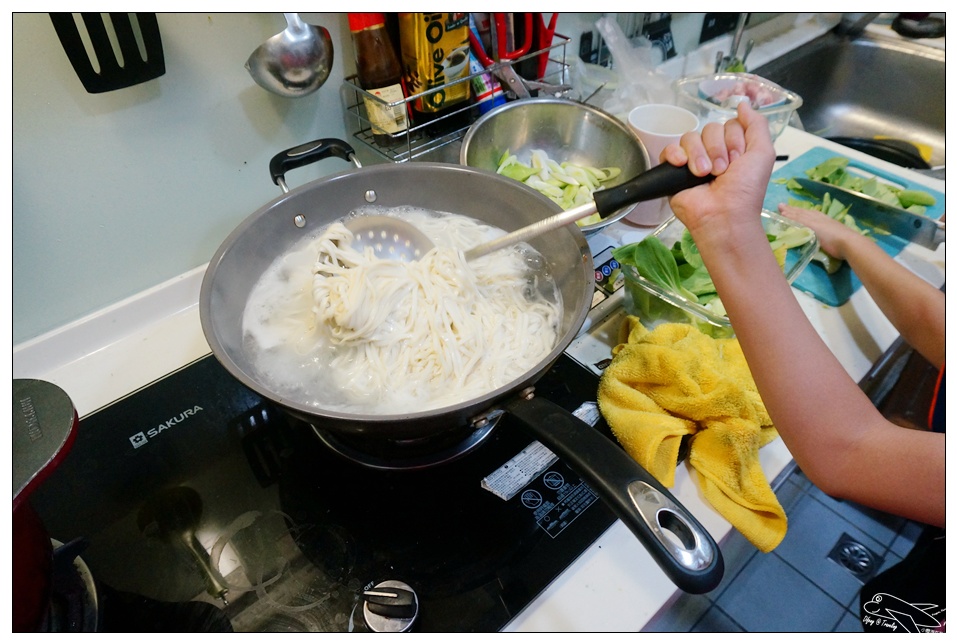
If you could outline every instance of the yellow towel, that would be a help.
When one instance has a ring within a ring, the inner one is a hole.
[[[681,436],[692,434],[688,461],[697,472],[704,497],[747,539],[764,553],[773,550],[786,535],[787,518],[764,474],[758,458],[759,449],[777,436],[736,339],[712,339],[689,324],[663,324],[648,332],[635,317],[629,316],[621,328],[620,344],[614,348],[612,362],[603,373],[598,390],[598,403],[603,416],[625,450],[666,487],[673,487]]]

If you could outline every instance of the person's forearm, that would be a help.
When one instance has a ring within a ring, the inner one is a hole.
[[[895,426],[884,418],[832,354],[808,320],[773,257],[759,224],[742,231],[716,230],[713,238],[702,232],[696,242],[716,286],[769,415],[796,462],[824,493],[924,522],[943,525],[945,520],[943,435],[913,430],[904,441],[901,432],[911,432]],[[896,485],[896,480],[907,481],[905,486]]]
[[[698,177],[711,171],[716,177],[711,183],[680,192],[671,199],[672,209],[692,235],[715,284],[768,413],[792,455],[814,483],[826,493],[920,521],[943,525],[945,520],[945,459],[943,434],[902,429],[884,418],[844,369],[809,322],[773,256],[759,218],[774,154],[765,120],[745,102],[738,106],[738,117],[722,124],[708,123],[700,133],[685,133],[680,146],[670,146],[664,150],[667,162],[680,166],[686,163]],[[838,224],[838,238],[844,228]]]
[[[884,419],[826,346],[803,312],[767,245],[762,229],[757,225],[740,232],[733,241],[703,239],[697,242],[742,348],[759,391],[773,421],[795,459],[822,488],[828,481],[840,479],[856,444],[867,427]],[[735,251],[715,246],[728,244],[736,245]]]
[[[945,297],[943,292],[901,265],[881,249],[870,238],[858,237],[847,242],[843,248],[845,259],[877,305],[909,345],[938,368],[944,364],[945,306]]]

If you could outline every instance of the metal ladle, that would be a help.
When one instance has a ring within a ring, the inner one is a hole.
[[[464,253],[465,259],[471,261],[492,252],[536,237],[597,213],[604,218],[627,205],[672,195],[683,190],[712,181],[713,176],[697,177],[686,166],[678,167],[663,163],[620,185],[595,192],[592,201],[551,216],[474,247]],[[378,258],[408,261],[419,259],[434,246],[431,240],[411,223],[401,219],[385,216],[363,216],[342,222],[355,236],[351,246],[360,251],[369,246]]]
[[[284,13],[288,28],[269,39],[255,50],[245,63],[245,67],[258,85],[271,92],[284,97],[303,97],[318,90],[328,78],[333,62],[333,46],[329,32],[323,27],[304,23],[297,13]]]

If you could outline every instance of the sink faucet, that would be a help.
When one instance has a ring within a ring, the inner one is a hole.
[[[726,57],[722,51],[717,52],[715,67],[715,72],[730,71],[734,72],[741,71],[745,71],[744,64],[753,44],[753,40],[748,43],[744,56],[738,60],[738,51],[746,24],[750,16],[750,12],[743,12],[739,14],[732,42],[730,54]]]

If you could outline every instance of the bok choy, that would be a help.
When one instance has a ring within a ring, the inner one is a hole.
[[[560,163],[550,158],[544,150],[532,150],[529,164],[523,163],[516,155],[506,151],[499,160],[497,171],[498,173],[528,185],[546,196],[565,210],[593,201],[593,193],[620,175],[620,168],[614,167],[601,168],[564,162]],[[579,227],[602,220],[599,214],[595,214],[577,221]]]

